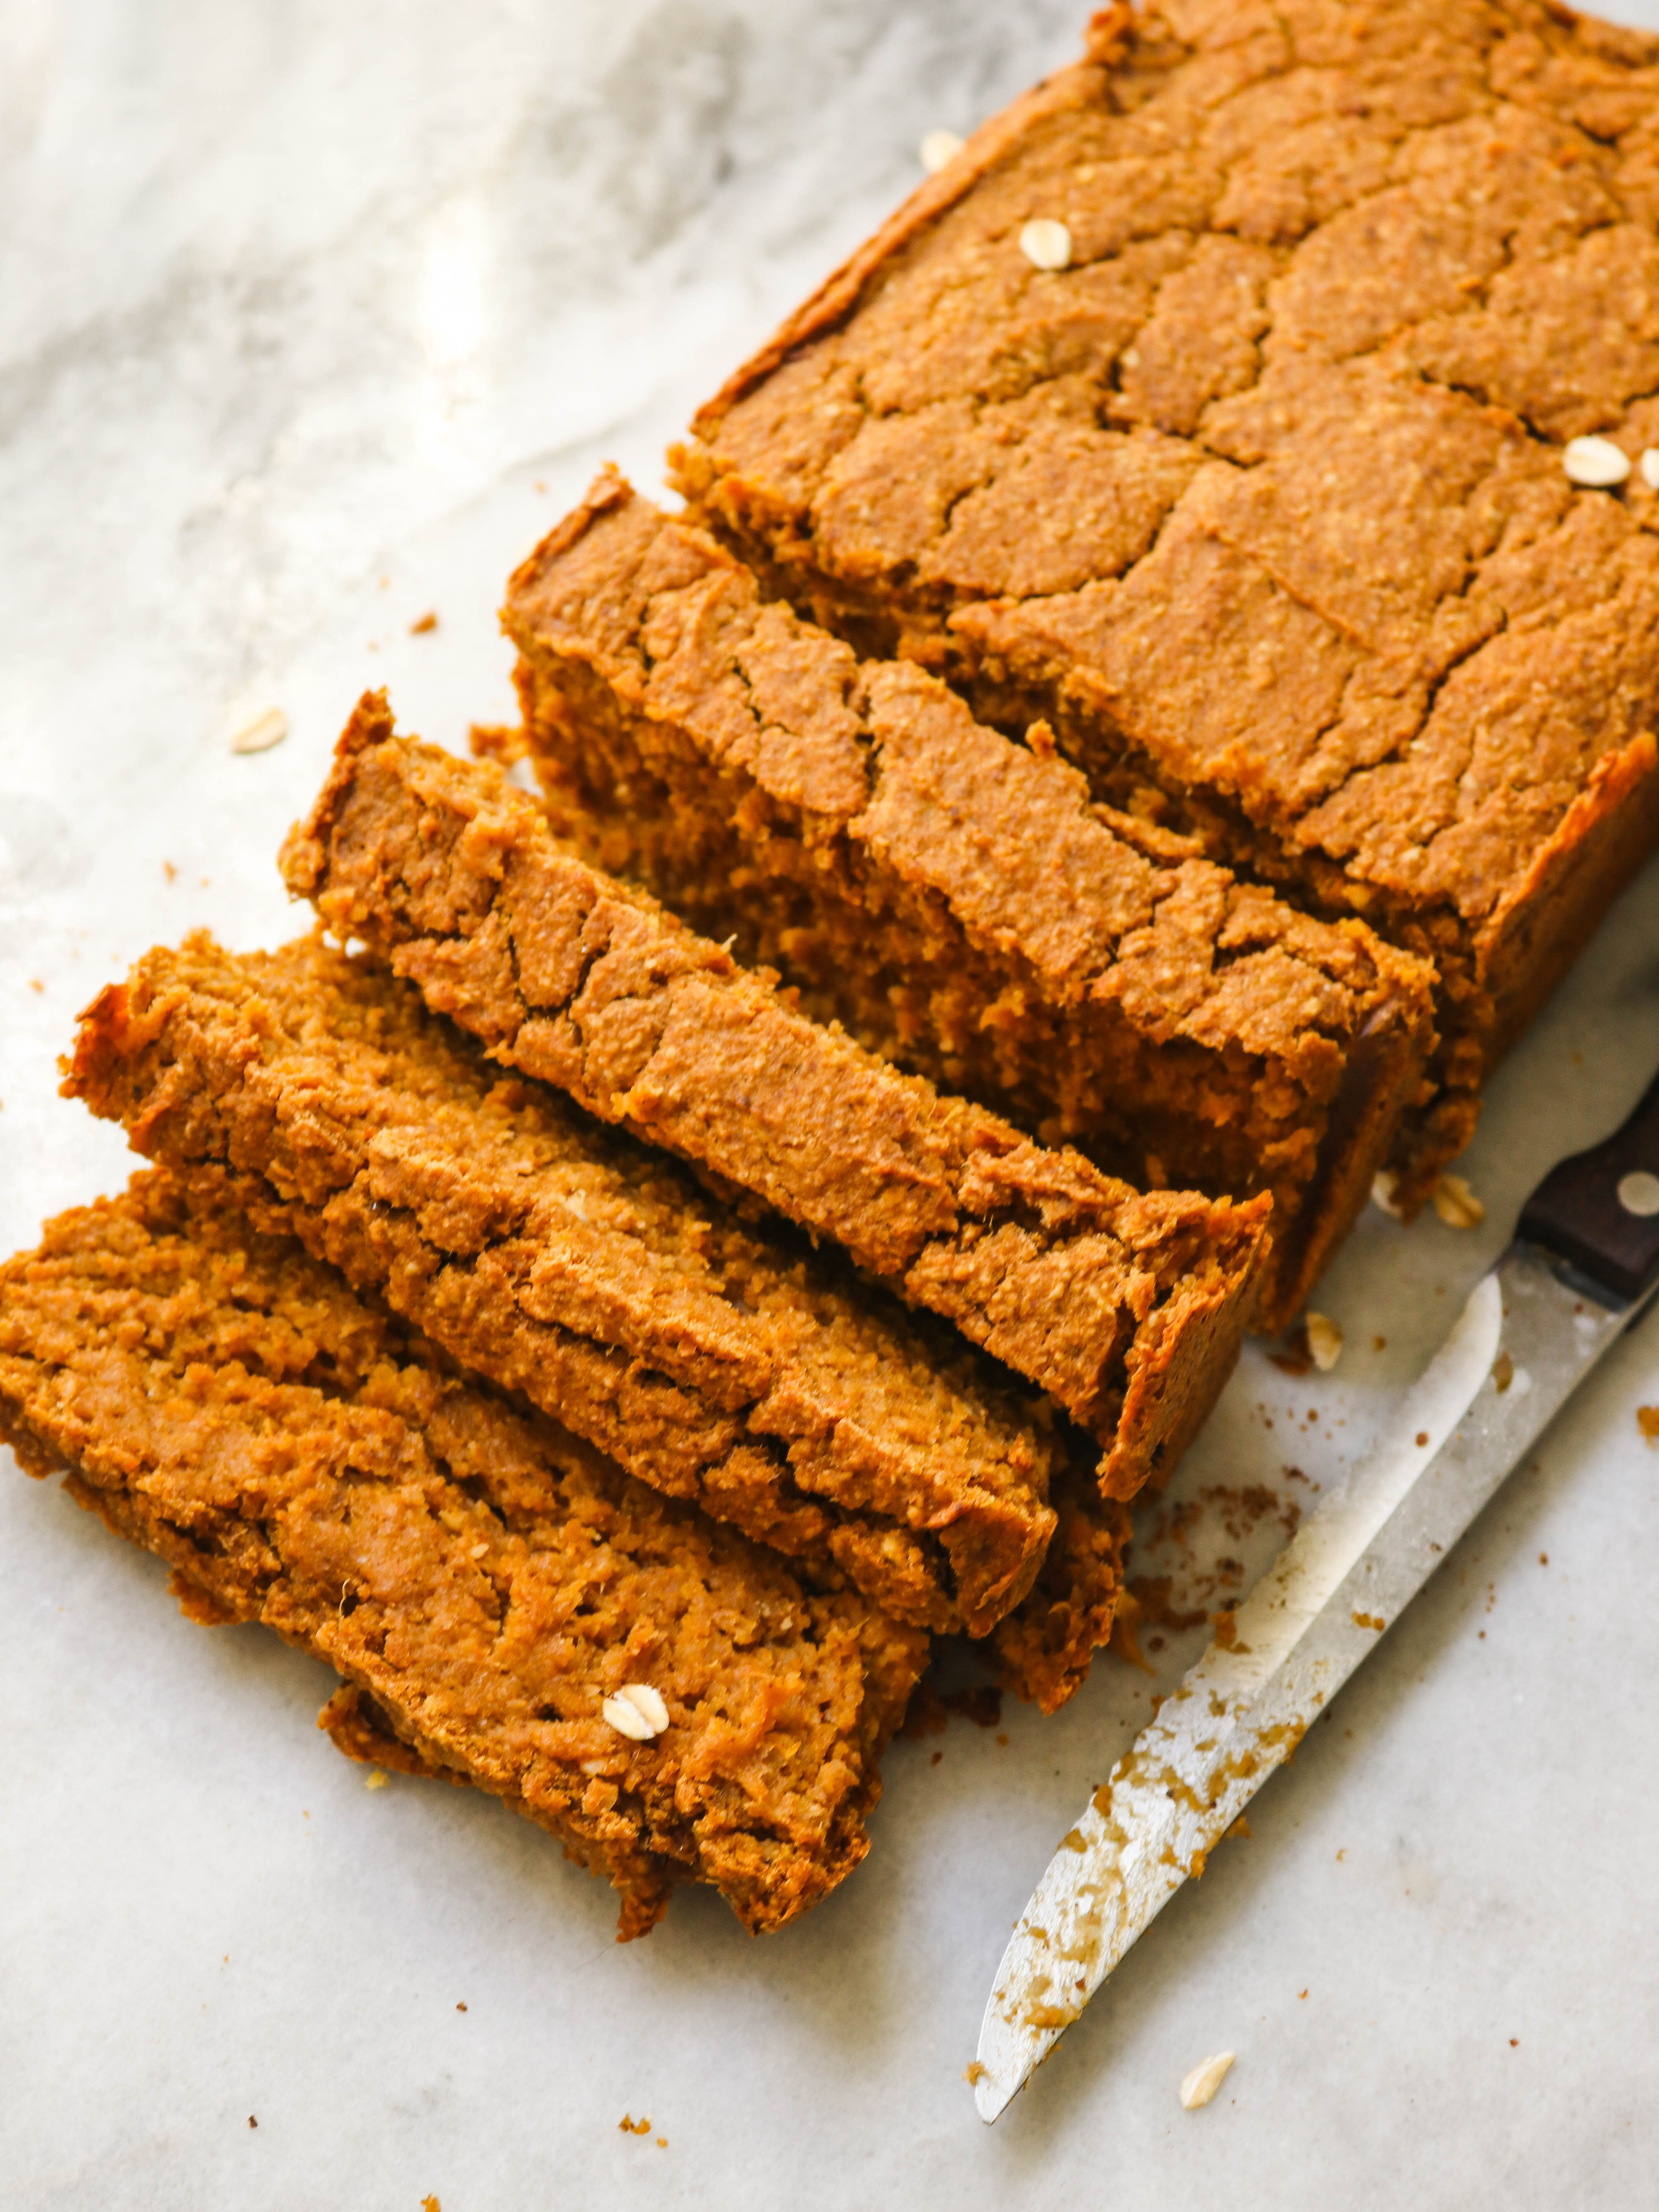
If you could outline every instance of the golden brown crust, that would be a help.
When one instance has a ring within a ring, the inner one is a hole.
[[[1082,778],[1034,733],[1030,750],[975,721],[960,699],[915,665],[860,662],[848,647],[760,595],[750,574],[701,529],[665,517],[607,476],[582,512],[513,578],[505,618],[520,650],[526,734],[556,822],[616,866],[636,868],[676,907],[781,966],[869,1042],[949,1084],[1000,1103],[1052,1143],[1068,1138],[1137,1179],[1273,1197],[1276,1248],[1263,1297],[1263,1324],[1276,1329],[1293,1313],[1364,1198],[1418,1083],[1429,1038],[1427,970],[1357,925],[1314,922],[1204,858],[1196,843],[1130,814],[1091,805]]]
[[[1577,805],[1650,731],[1659,706],[1659,494],[1636,471],[1619,495],[1575,490],[1561,465],[1564,441],[1595,432],[1636,458],[1659,441],[1659,43],[1531,0],[1166,0],[1131,19],[1114,11],[1097,55],[999,118],[702,411],[678,469],[685,492],[780,595],[874,653],[901,649],[945,673],[992,720],[1046,718],[1105,799],[1144,783],[1214,853],[1328,916],[1356,914],[1440,969],[1438,1054],[1395,1152],[1412,1196],[1474,1128],[1481,1079],[1655,838],[1651,757],[1586,853],[1560,847],[1586,824]],[[1033,269],[1017,242],[1030,216],[1064,221],[1074,249],[1065,270]],[[1554,843],[1557,873],[1537,880],[1534,855]]]
[[[413,988],[316,940],[238,959],[198,936],[176,953],[157,949],[87,1011],[67,1091],[127,1127],[135,1147],[175,1167],[197,1193],[220,1196],[264,1228],[289,1231],[489,1380],[522,1393],[641,1477],[822,1570],[838,1568],[903,1619],[982,1634],[1030,1589],[1054,1522],[1046,1490],[1058,1450],[963,1341],[836,1279],[826,1261],[738,1220],[668,1161],[597,1125],[544,1087],[501,1078],[468,1040],[426,1012]]]
[[[835,1886],[867,1848],[862,1820],[879,1791],[874,1765],[925,1662],[926,1638],[885,1620],[854,1594],[812,1595],[773,1555],[629,1478],[545,1418],[514,1412],[288,1238],[263,1236],[222,1208],[200,1206],[170,1176],[139,1175],[125,1194],[49,1223],[40,1248],[0,1267],[0,1430],[35,1474],[65,1467],[80,1502],[172,1564],[181,1604],[198,1620],[261,1620],[335,1667],[348,1681],[322,1723],[349,1755],[477,1784],[544,1825],[622,1894],[620,1936],[645,1932],[684,1876],[714,1883],[751,1930],[778,1927]],[[625,1681],[648,1681],[666,1701],[671,1726],[653,1741],[630,1742],[602,1717],[602,1702]]]
[[[556,1085],[602,1120],[623,1125],[760,1198],[815,1235],[828,1236],[913,1304],[930,1308],[1043,1390],[1111,1449],[1114,1495],[1128,1496],[1152,1471],[1170,1472],[1170,1423],[1141,1387],[1122,1422],[1127,1374],[1139,1374],[1154,1339],[1161,1372],[1181,1369],[1185,1391],[1208,1402],[1229,1369],[1266,1247],[1265,1200],[1244,1207],[1175,1192],[1140,1194],[1071,1152],[1046,1152],[986,1109],[945,1095],[811,1020],[721,947],[678,925],[653,901],[556,846],[541,809],[489,768],[396,737],[384,694],[365,696],[348,724],[323,793],[283,849],[285,878],[341,939],[360,938],[506,1065]],[[1181,1338],[1189,1312],[1206,1340],[1196,1361]]]

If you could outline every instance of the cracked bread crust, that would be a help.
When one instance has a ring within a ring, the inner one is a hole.
[[[838,1279],[824,1259],[735,1217],[666,1159],[595,1123],[544,1087],[501,1076],[466,1038],[426,1012],[412,988],[313,939],[272,954],[234,957],[199,934],[177,952],[158,948],[88,1009],[65,1091],[126,1127],[135,1148],[173,1167],[194,1194],[216,1194],[265,1231],[289,1231],[490,1382],[520,1393],[665,1493],[686,1497],[821,1572],[841,1571],[895,1615],[927,1627],[985,1633],[1030,1589],[1055,1522],[1047,1488],[1066,1440],[1048,1436],[962,1340]]]
[[[875,1765],[926,1660],[926,1637],[888,1620],[854,1593],[811,1594],[775,1555],[636,1482],[550,1420],[511,1410],[289,1238],[263,1236],[222,1208],[202,1206],[167,1175],[140,1174],[124,1194],[48,1223],[40,1248],[0,1267],[0,1432],[36,1476],[64,1468],[77,1501],[171,1564],[180,1606],[204,1624],[260,1620],[347,1678],[321,1723],[348,1754],[485,1788],[560,1838],[568,1856],[611,1881],[621,1898],[618,1940],[649,1931],[681,1878],[713,1883],[754,1933],[779,1927],[829,1893],[868,1849],[864,1820],[880,1793]],[[601,1717],[606,1695],[647,1680],[666,1701],[670,1727],[647,1743],[623,1739]]]
[[[978,723],[947,687],[912,663],[860,663],[848,647],[761,595],[747,569],[700,528],[665,516],[609,474],[513,578],[504,619],[518,647],[526,735],[555,823],[613,869],[635,872],[714,936],[734,932],[745,954],[773,961],[870,1046],[1001,1107],[1051,1145],[1071,1139],[1116,1174],[1274,1200],[1274,1248],[1263,1283],[1261,1325],[1276,1330],[1291,1318],[1367,1194],[1405,1108],[1415,1100],[1430,1039],[1428,971],[1358,924],[1313,921],[1206,859],[1196,842],[1091,801],[1082,778],[1035,732],[1029,749]]]
[[[1045,1152],[988,1111],[938,1091],[806,1018],[721,947],[680,926],[655,903],[556,846],[541,809],[489,767],[396,737],[384,694],[364,696],[342,736],[329,781],[283,852],[285,878],[341,939],[359,938],[506,1066],[561,1086],[586,1110],[666,1147],[847,1248],[854,1260],[916,1305],[930,1308],[1045,1391],[1108,1448],[1106,1488],[1119,1498],[1173,1470],[1171,1453],[1231,1371],[1267,1250],[1267,1198],[1239,1206],[1183,1192],[1139,1194],[1071,1152]],[[1123,1422],[1126,1390],[1146,1372],[1158,1387],[1133,1389],[1133,1423]]]
[[[1440,971],[1433,1094],[1413,1112],[1395,1152],[1409,1204],[1473,1132],[1481,1085],[1659,835],[1659,495],[1636,472],[1620,495],[1575,490],[1561,466],[1562,441],[1594,431],[1638,457],[1659,434],[1659,42],[1528,0],[1167,1],[1096,16],[1089,56],[986,125],[702,411],[677,466],[684,491],[780,595],[872,652],[918,657],[1010,728],[1042,714],[1103,797],[1153,813],[1324,915],[1359,915]],[[1063,220],[1073,246],[1065,270],[1034,270],[1017,242],[1031,216]]]

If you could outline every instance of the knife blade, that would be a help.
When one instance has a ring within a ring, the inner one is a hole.
[[[1565,1401],[1659,1290],[1659,1077],[1626,1122],[1601,1145],[1559,1164],[1526,1202],[1513,1243],[1475,1286],[1450,1334],[1408,1397],[1399,1423],[1310,1516],[1112,1772],[1061,1842],[1006,1945],[983,2016],[971,2079],[981,2118],[994,2122],[1163,1905],[1190,1876],[1429,1577]]]

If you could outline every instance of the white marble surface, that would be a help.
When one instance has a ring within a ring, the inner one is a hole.
[[[21,2207],[356,2208],[853,2204],[1627,2207],[1650,2200],[1659,2146],[1651,1684],[1659,1674],[1659,1461],[1633,1418],[1659,1391],[1659,1318],[1629,1338],[1252,1812],[1254,1829],[1178,1899],[999,2128],[981,2127],[961,2076],[1004,1936],[1053,1844],[1200,1638],[1171,1642],[1157,1680],[1107,1663],[1066,1715],[896,1747],[868,1863],[826,1906],[781,1937],[751,1944],[714,1898],[687,1892],[647,1943],[616,1948],[609,1896],[492,1802],[401,1779],[374,1793],[313,1729],[325,1673],[254,1629],[204,1633],[175,1613],[158,1569],[46,1487],[0,1469],[0,2202]],[[511,704],[493,612],[505,574],[610,453],[647,483],[692,404],[912,180],[923,130],[967,125],[1073,47],[1084,0],[483,0],[325,6],[319,0],[0,0],[0,1243],[32,1242],[42,1216],[125,1179],[122,1141],[54,1092],[76,1007],[148,944],[203,922],[245,946],[292,929],[271,860],[358,689],[386,681],[405,725],[452,744]],[[1336,1374],[1291,1382],[1253,1352],[1180,1482],[1204,1545],[1258,1565],[1278,1530],[1230,1540],[1208,1490],[1328,1475],[1388,1413],[1547,1164],[1617,1120],[1659,1058],[1659,872],[1634,886],[1498,1086],[1468,1170],[1491,1211],[1474,1234],[1369,1216],[1318,1299],[1349,1334]],[[293,735],[257,759],[228,755],[226,719],[248,698],[280,703]],[[1239,2061],[1207,2112],[1180,2111],[1180,2075],[1222,2046]]]

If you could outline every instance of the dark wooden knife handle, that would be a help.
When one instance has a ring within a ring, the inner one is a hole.
[[[1598,1146],[1562,1161],[1541,1181],[1522,1211],[1517,1232],[1624,1298],[1638,1298],[1659,1269],[1659,1075],[1656,1078],[1620,1128]]]

